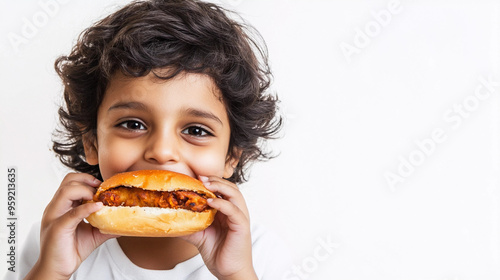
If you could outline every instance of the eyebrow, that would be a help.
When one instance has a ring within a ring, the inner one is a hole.
[[[144,111],[148,111],[148,109],[143,103],[137,102],[120,102],[115,104],[108,109],[108,112],[113,110],[122,109],[132,109]]]
[[[193,108],[187,108],[184,113],[190,116],[205,118],[210,119],[211,119],[223,125],[223,123],[219,117],[218,117],[214,114],[210,112]]]

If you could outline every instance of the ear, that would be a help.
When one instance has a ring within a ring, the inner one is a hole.
[[[97,139],[95,133],[89,132],[85,133],[82,138],[83,143],[86,162],[91,165],[97,165],[98,163],[98,158]]]
[[[226,178],[230,178],[233,174],[235,169],[239,162],[241,155],[242,151],[238,148],[234,147],[232,153],[229,153],[225,164],[224,174],[223,177]]]

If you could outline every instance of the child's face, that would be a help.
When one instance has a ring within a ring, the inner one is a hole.
[[[219,91],[212,80],[208,76],[200,74],[181,73],[174,78],[166,81],[159,80],[152,74],[138,78],[129,78],[117,73],[111,80],[98,111],[97,126],[97,142],[86,144],[86,157],[89,164],[99,164],[102,177],[106,179],[119,172],[147,169],[163,169],[178,172],[194,177],[201,175],[207,176],[230,177],[238,160],[227,159],[230,134],[229,120]]]

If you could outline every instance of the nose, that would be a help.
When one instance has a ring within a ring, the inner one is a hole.
[[[174,133],[166,131],[158,131],[151,135],[148,140],[147,146],[145,150],[144,155],[145,160],[151,163],[160,165],[179,162],[180,158],[179,141]]]

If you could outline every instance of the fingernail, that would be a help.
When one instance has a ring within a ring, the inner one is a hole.
[[[199,179],[203,182],[208,182],[208,177],[206,176],[199,176]]]
[[[99,185],[102,183],[99,179],[95,178],[93,181],[94,184]]]
[[[209,203],[211,203],[213,200],[213,198],[208,198],[207,201]]]
[[[208,177],[204,176],[199,176],[199,177],[202,182],[206,187],[210,186],[210,182]]]

